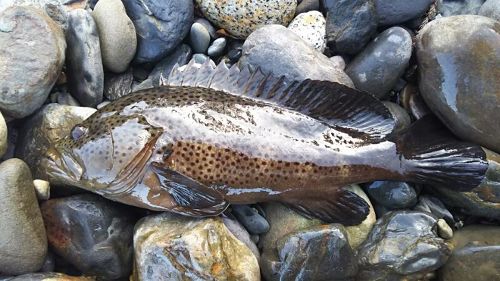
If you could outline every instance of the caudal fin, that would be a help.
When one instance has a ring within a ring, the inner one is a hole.
[[[402,163],[407,173],[405,176],[416,182],[427,183],[433,185],[443,186],[460,191],[468,191],[478,186],[484,179],[488,166],[485,153],[481,147],[477,145],[457,140],[439,120],[433,116],[426,116],[416,122],[408,129],[400,135],[394,138],[399,153],[403,156]]]

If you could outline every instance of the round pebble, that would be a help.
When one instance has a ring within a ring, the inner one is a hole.
[[[209,31],[201,24],[196,22],[191,26],[190,33],[190,43],[192,48],[195,53],[206,53],[210,43],[210,36]]]
[[[409,184],[405,182],[391,181],[375,181],[365,186],[365,190],[370,196],[374,200],[378,203],[390,209],[400,209],[412,207],[417,203],[417,193],[413,187]]]
[[[43,201],[49,200],[50,196],[50,184],[48,181],[37,179],[36,178],[33,182],[33,183],[36,193],[38,200]]]
[[[411,1],[403,0],[376,0],[375,4],[380,26],[381,25],[392,25],[405,22],[414,18],[422,16],[428,10],[430,5],[435,1],[433,0],[415,0]]]
[[[325,37],[326,31],[326,23],[325,19],[322,14],[318,11],[312,11],[303,13],[296,16],[289,25],[288,29],[292,30],[295,33],[311,46],[320,52],[324,51],[326,47],[326,41]]]
[[[247,229],[250,234],[259,234],[266,233],[270,227],[268,222],[263,216],[259,214],[257,210],[247,205],[232,205],[232,212],[241,224]]]
[[[453,236],[453,231],[451,228],[444,219],[439,219],[437,223],[438,228],[438,232],[439,236],[445,239],[451,239]]]
[[[223,54],[227,43],[227,39],[222,37],[215,40],[213,42],[209,48],[207,54],[211,57],[217,57]]]

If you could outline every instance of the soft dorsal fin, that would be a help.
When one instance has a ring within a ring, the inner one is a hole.
[[[289,80],[284,77],[278,77],[264,74],[258,69],[252,71],[248,68],[240,69],[234,64],[230,69],[223,62],[216,66],[213,61],[209,60],[202,64],[198,64],[191,60],[186,66],[175,66],[168,78],[161,77],[160,85],[203,87],[219,90],[235,95],[245,96],[273,103],[305,114],[322,121],[332,126],[336,129],[364,139],[379,140],[391,133],[394,128],[394,120],[389,110],[377,99],[369,94],[335,82],[314,80],[294,81]]]

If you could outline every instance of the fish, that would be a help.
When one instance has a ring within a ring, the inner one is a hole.
[[[310,80],[294,81],[264,73],[258,69],[231,67],[210,61],[201,65],[191,62],[185,66],[176,66],[168,77],[162,77],[162,86],[136,92],[113,101],[73,128],[70,133],[46,151],[47,173],[50,181],[78,187],[101,195],[111,200],[155,211],[168,211],[195,217],[215,216],[223,213],[230,204],[251,204],[265,202],[278,202],[286,205],[307,217],[355,226],[365,219],[369,211],[369,203],[344,187],[348,185],[379,180],[395,180],[444,186],[457,190],[471,190],[483,181],[488,168],[485,153],[480,146],[456,140],[435,117],[423,117],[402,133],[394,133],[395,120],[384,104],[370,94],[334,82]]]

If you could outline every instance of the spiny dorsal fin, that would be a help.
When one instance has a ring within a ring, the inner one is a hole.
[[[202,64],[195,63],[192,59],[186,66],[175,66],[168,78],[161,77],[159,85],[204,87],[222,91],[235,95],[245,96],[273,103],[305,114],[329,124],[339,131],[343,131],[357,137],[372,140],[379,140],[391,133],[394,128],[394,120],[390,112],[381,102],[371,95],[335,82],[313,80],[295,81],[262,73],[259,69],[252,71],[248,68],[240,69],[234,64],[230,69],[223,62],[216,66],[213,61],[209,60]]]

